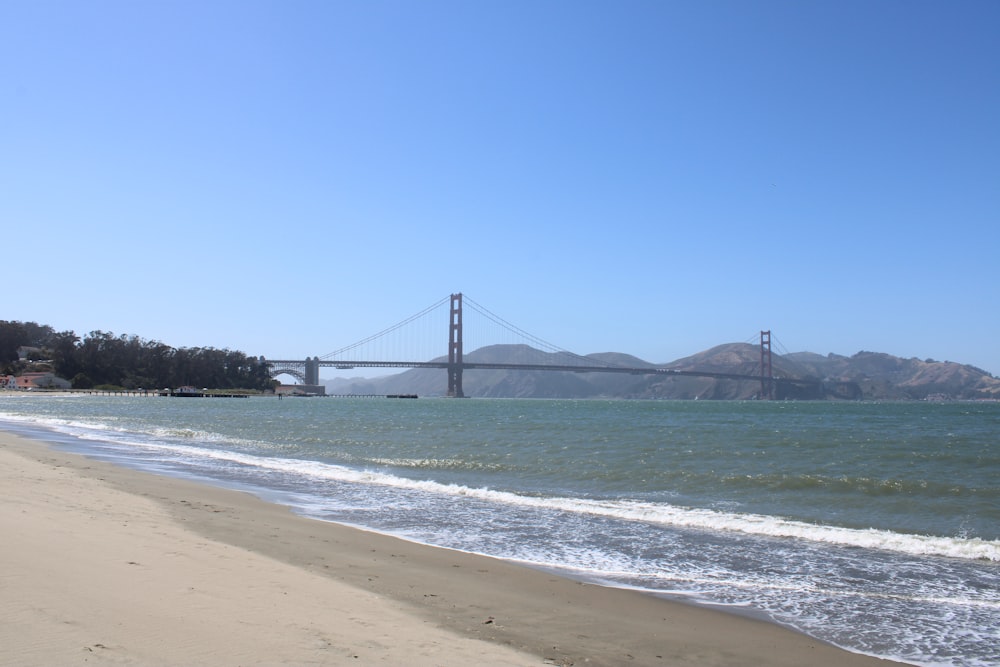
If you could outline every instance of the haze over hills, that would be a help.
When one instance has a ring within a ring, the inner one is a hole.
[[[825,356],[808,352],[772,356],[773,377],[820,380],[807,392],[790,388],[786,398],[892,400],[943,400],[1000,399],[1000,380],[980,368],[955,362],[898,358],[888,354],[863,351],[849,357],[833,354]],[[718,399],[746,400],[758,397],[760,381],[681,376],[643,375],[591,372],[484,370],[466,370],[463,376],[464,395],[471,397],[522,398]],[[753,375],[760,374],[760,347],[745,343],[728,343],[664,364],[653,364],[630,355],[614,352],[585,355],[588,359],[635,368],[651,367]],[[446,393],[447,377],[442,369],[412,369],[386,377],[324,380],[328,394],[417,394],[421,396],[441,396]],[[525,345],[492,345],[464,354],[465,362],[579,364],[581,358],[565,353],[545,353]]]

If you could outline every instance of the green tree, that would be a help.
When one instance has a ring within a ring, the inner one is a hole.
[[[0,368],[17,363],[17,347],[28,345],[43,348],[42,357],[52,360],[52,368],[60,377],[71,378],[75,387],[86,388],[103,385],[130,388],[157,388],[187,385],[225,389],[266,389],[273,386],[267,367],[259,358],[246,356],[243,352],[213,348],[173,348],[158,341],[147,341],[139,337],[96,330],[81,339],[72,331],[56,332],[47,325],[0,321]]]
[[[18,347],[28,344],[28,337],[26,329],[22,323],[14,321],[8,321],[0,320],[0,363],[7,364],[18,360]]]
[[[79,337],[72,331],[66,331],[52,335],[49,344],[50,357],[53,361],[55,373],[61,377],[68,378],[75,377],[80,371],[80,365],[78,357],[78,345],[80,341]]]

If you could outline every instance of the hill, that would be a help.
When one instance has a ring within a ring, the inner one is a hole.
[[[1000,399],[1000,379],[972,366],[931,360],[904,359],[887,354],[862,351],[850,357],[805,352],[772,356],[773,377],[813,379],[821,384],[808,390],[785,386],[783,398],[895,400],[952,399]],[[595,398],[748,400],[759,396],[760,381],[701,377],[543,371],[467,370],[463,376],[464,394],[471,397],[517,398]],[[590,354],[587,358],[635,368],[651,367],[756,375],[760,372],[760,347],[744,343],[729,343],[666,364],[654,364],[623,353]],[[417,394],[423,396],[442,396],[446,390],[446,375],[441,369],[412,369],[395,375],[372,379],[357,378],[324,381],[330,394]],[[481,348],[465,355],[466,362],[577,364],[579,359],[564,353],[545,353],[525,345],[498,345]]]
[[[786,356],[813,375],[822,378],[832,378],[858,384],[864,398],[887,399],[1000,399],[1000,380],[984,370],[971,366],[948,361],[905,359],[882,353],[862,351],[850,357],[832,354],[824,356],[808,353],[797,353]]]

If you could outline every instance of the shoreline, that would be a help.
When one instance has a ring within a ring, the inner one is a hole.
[[[842,650],[753,615],[726,612],[629,590],[592,585],[490,557],[417,544],[383,534],[295,515],[290,509],[242,492],[115,466],[0,430],[0,474],[7,499],[0,507],[0,531],[15,536],[13,549],[0,550],[0,580],[4,589],[0,610],[10,621],[0,628],[0,644],[16,664],[190,664],[645,665],[796,665],[873,667],[900,664]]]

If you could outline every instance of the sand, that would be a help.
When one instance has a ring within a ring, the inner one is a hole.
[[[623,665],[696,666],[739,665],[886,666],[894,663],[843,651],[771,623],[628,591],[585,584],[490,558],[419,545],[375,533],[301,517],[247,494],[92,461],[0,430],[0,665]]]

